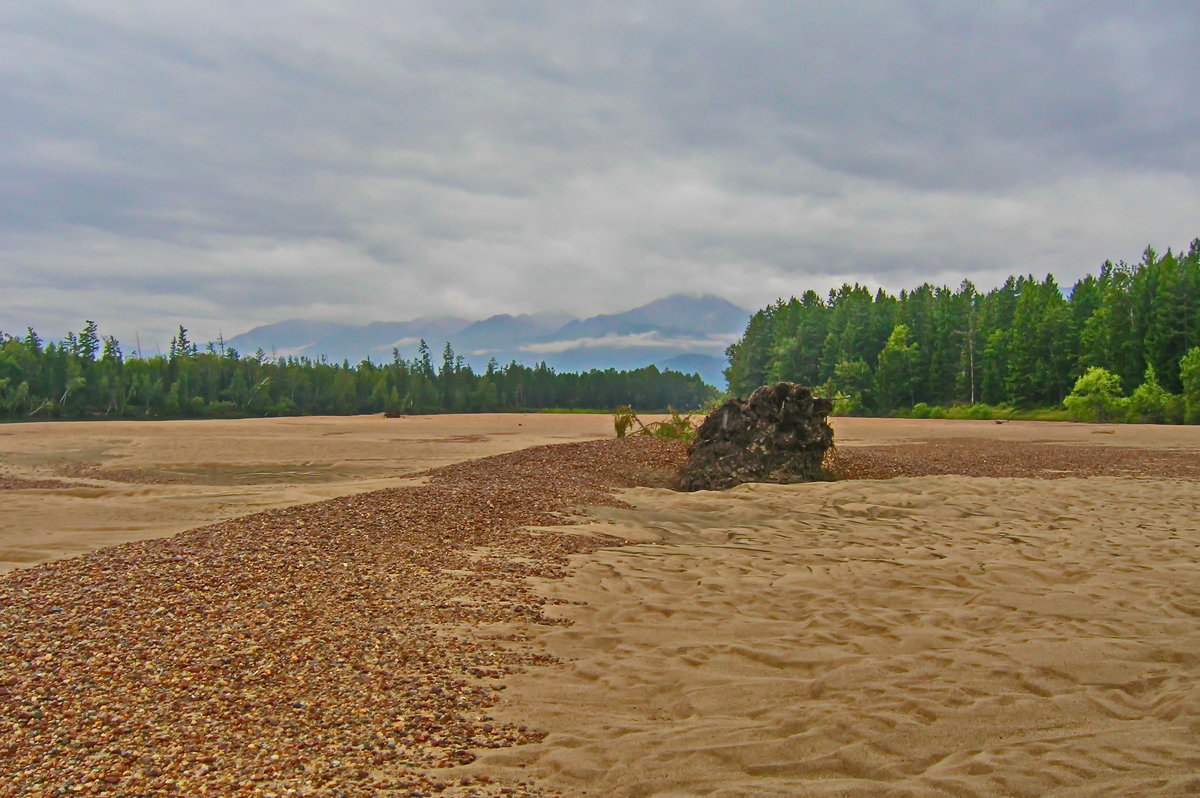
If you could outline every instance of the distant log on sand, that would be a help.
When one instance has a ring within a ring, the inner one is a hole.
[[[830,400],[813,396],[809,389],[794,383],[781,382],[757,389],[748,400],[730,399],[707,418],[699,429],[680,479],[680,487],[687,491],[728,488],[746,482],[790,483],[815,481],[826,478],[821,466],[827,450],[832,446],[833,432],[826,419],[833,406]]]

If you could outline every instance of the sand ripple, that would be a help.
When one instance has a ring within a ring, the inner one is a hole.
[[[636,510],[604,510],[595,530],[650,542],[590,554],[566,582],[545,585],[548,594],[589,604],[561,608],[577,624],[544,634],[549,652],[573,660],[552,679],[521,677],[508,711],[541,717],[552,733],[541,744],[488,756],[483,767],[520,765],[568,794],[653,795],[1055,796],[1200,794],[1200,542],[1196,535],[1200,482],[1105,478],[1042,480],[943,476],[800,486],[746,485],[724,493],[677,494],[639,488],[628,495]]]

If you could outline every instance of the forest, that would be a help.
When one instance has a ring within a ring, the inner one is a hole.
[[[760,385],[781,380],[796,381],[835,397],[838,412],[849,414],[921,414],[935,408],[1002,406],[1011,409],[1062,408],[1065,399],[1072,418],[1200,423],[1200,238],[1183,254],[1146,249],[1140,263],[1108,262],[1064,291],[1053,278],[1011,277],[1000,286],[983,294],[966,280],[956,290],[925,284],[896,296],[859,285],[843,285],[823,299],[812,290],[754,313],[742,338],[727,349],[729,392],[744,395]]]
[[[531,368],[514,362],[503,366],[491,362],[483,373],[475,373],[447,343],[439,364],[423,340],[414,360],[404,360],[395,349],[390,363],[377,364],[367,360],[355,366],[301,358],[270,359],[262,350],[247,356],[219,343],[199,348],[181,325],[165,356],[125,357],[116,338],[100,335],[97,323],[88,320],[80,332],[67,334],[62,341],[46,343],[30,328],[22,337],[0,333],[0,419],[166,418],[328,414],[474,412],[549,409],[606,409],[625,404],[644,410],[697,409],[716,392],[698,377],[651,366],[629,371],[595,370],[584,373],[557,373],[543,364]]]
[[[1200,423],[1200,238],[1184,253],[1145,251],[1140,263],[1108,262],[1064,291],[1053,277],[1014,276],[984,294],[966,280],[956,290],[925,284],[897,295],[846,283],[823,298],[812,290],[753,314],[741,339],[727,348],[729,393],[746,396],[760,385],[785,380],[803,383],[832,398],[841,414],[992,417],[998,410],[1057,408],[1077,419]],[[0,333],[0,419],[161,418],[323,414],[472,412],[551,409],[609,409],[624,404],[643,411],[698,409],[717,394],[697,376],[651,367],[560,374],[545,365],[491,364],[478,374],[447,343],[438,363],[423,340],[415,358],[407,361],[394,350],[391,362],[333,363],[305,358],[269,358],[262,350],[246,356],[218,342],[199,348],[181,325],[166,355],[125,357],[119,342],[88,320],[79,332],[47,344],[30,328],[21,336]]]

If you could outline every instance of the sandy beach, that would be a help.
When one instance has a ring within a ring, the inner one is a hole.
[[[519,764],[550,787],[575,795],[911,795],[915,796],[1194,795],[1200,788],[1200,648],[1196,520],[1197,484],[1104,478],[1047,481],[943,477],[819,485],[805,491],[755,484],[718,496],[634,492],[635,510],[611,511],[597,530],[650,541],[641,545],[590,554],[568,580],[545,585],[547,594],[573,602],[561,612],[575,624],[540,636],[547,652],[570,661],[554,675],[527,673],[506,694],[515,715],[538,718],[551,733],[540,745],[498,752],[483,763]]]
[[[135,422],[59,422],[0,425],[0,571],[70,556],[129,541],[157,538],[254,512],[407,484],[408,475],[439,466],[545,444],[607,438],[613,436],[612,418],[603,414],[477,414],[421,416],[387,419],[377,416]],[[833,418],[838,447],[893,446],[906,462],[913,458],[902,446],[976,437],[995,441],[1147,449],[1172,455],[1189,450],[1190,433],[1177,427],[1019,423]]]
[[[524,773],[564,795],[891,796],[1196,795],[1200,790],[1200,565],[1200,429],[838,419],[840,439],[856,468],[927,467],[922,455],[967,473],[1012,471],[1036,477],[937,475],[796,486],[746,485],[721,493],[637,489],[621,495],[633,508],[603,510],[584,530],[642,542],[573,558],[571,577],[542,583],[540,591],[563,602],[557,614],[572,624],[544,631],[536,641],[565,664],[515,677],[500,717],[537,717],[550,734],[539,744],[490,753],[476,766],[490,773]]]
[[[251,422],[228,440],[230,467],[283,466],[306,450],[312,463],[342,463],[342,480],[279,480],[275,488],[324,500],[235,518],[171,538],[141,540],[0,575],[0,712],[0,795],[99,794],[245,794],[447,795],[1182,796],[1200,793],[1200,511],[1200,428],[835,419],[843,482],[681,494],[660,487],[682,450],[656,441],[603,440],[529,449],[514,445],[528,426],[466,433],[445,416],[448,437],[479,435],[407,456],[393,439],[398,474],[387,474],[374,429],[401,430],[380,419],[314,420],[301,439],[350,425],[339,444],[264,439],[255,455]],[[34,431],[0,438],[15,479],[99,480],[41,463]],[[539,443],[610,436],[607,417],[537,417]],[[98,460],[98,469],[159,473],[173,461],[130,443],[124,456]],[[24,524],[47,524],[37,508],[73,486],[0,490],[0,501],[25,500]],[[165,506],[187,488],[215,491],[209,483],[144,483]],[[229,478],[248,508],[270,493]],[[432,464],[445,466],[419,482],[402,477]],[[362,495],[361,485],[386,478],[398,485]],[[115,494],[96,498],[97,508],[123,501]]]
[[[401,485],[406,475],[434,467],[539,445],[611,436],[612,420],[606,415],[480,414],[453,416],[415,416],[392,419],[374,416],[137,422],[60,422],[0,425],[0,571],[77,554],[122,542],[167,536],[202,525],[263,510]]]

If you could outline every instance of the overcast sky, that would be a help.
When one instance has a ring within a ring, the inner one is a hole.
[[[1196,1],[828,2],[724,0],[485,2],[41,0],[0,4],[0,331],[17,332],[29,324],[53,338],[91,318],[126,342],[137,329],[145,342],[184,323],[199,340],[293,317],[351,322],[560,310],[582,315],[622,310],[679,290],[718,294],[753,310],[777,298],[856,280],[897,291],[928,280],[955,286],[966,276],[988,289],[1011,273],[1056,274],[1066,285],[1107,258],[1136,261],[1145,246],[1184,248],[1200,233],[1200,7]]]

